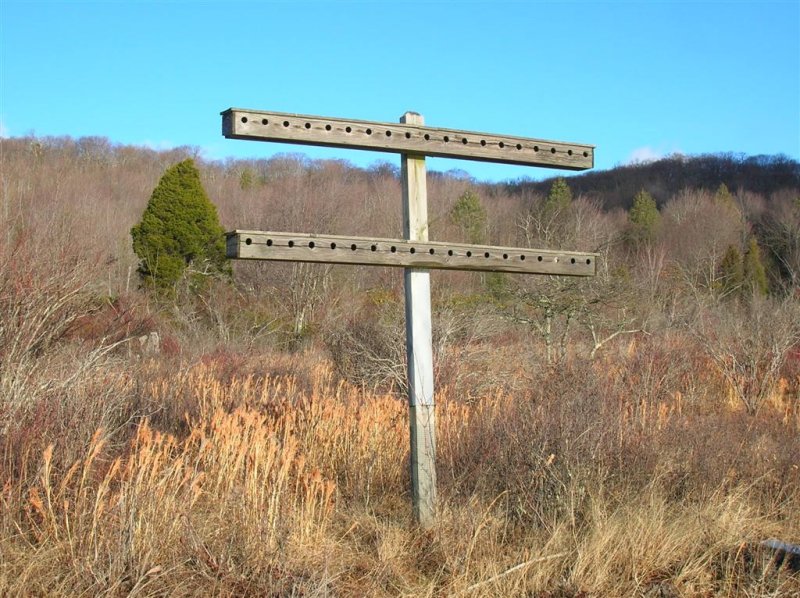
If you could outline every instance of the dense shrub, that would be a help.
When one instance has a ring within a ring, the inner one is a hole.
[[[224,231],[219,222],[215,206],[211,203],[201,183],[199,173],[192,159],[187,159],[169,168],[165,173],[154,190],[140,223],[131,229],[134,251],[140,259],[139,272],[146,284],[165,290],[173,289],[187,269],[191,267],[192,283],[197,286],[205,276],[217,273],[227,274],[230,268],[226,262]]]

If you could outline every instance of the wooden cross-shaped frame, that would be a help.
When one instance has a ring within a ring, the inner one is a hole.
[[[227,235],[227,254],[228,258],[370,265],[404,267],[406,335],[408,370],[412,499],[415,518],[423,527],[431,527],[436,517],[435,420],[429,269],[451,269],[576,276],[594,276],[598,254],[435,242],[428,240],[427,200],[425,155],[583,171],[593,166],[595,147],[588,145],[448,129],[425,127],[422,115],[411,112],[404,113],[399,124],[230,108],[222,113],[222,132],[226,138],[337,147],[399,153],[401,158],[404,239],[387,239],[294,233],[235,230]]]

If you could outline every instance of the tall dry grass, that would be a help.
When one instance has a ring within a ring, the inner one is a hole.
[[[303,385],[295,377],[222,376],[216,364],[198,364],[172,373],[154,363],[143,364],[137,388],[118,380],[114,389],[128,398],[182,411],[183,428],[166,430],[176,416],[156,412],[130,426],[128,433],[97,430],[78,459],[60,461],[53,445],[43,448],[27,469],[3,473],[0,590],[7,595],[506,595],[639,595],[659,591],[688,596],[778,596],[800,591],[800,580],[774,568],[755,546],[769,536],[797,536],[800,476],[790,463],[775,462],[759,476],[732,473],[710,480],[700,465],[677,469],[671,448],[696,441],[698,423],[674,404],[632,416],[606,397],[595,410],[543,395],[527,397],[491,396],[468,404],[447,395],[440,398],[438,424],[441,503],[439,520],[431,531],[414,529],[408,499],[406,406],[390,395],[374,395],[335,381],[328,367],[318,366]],[[744,441],[739,451],[759,469],[757,443]],[[608,425],[615,416],[617,426],[607,434],[592,432],[594,424]],[[553,428],[570,426],[578,433],[569,440]],[[668,453],[654,460],[646,442]],[[771,491],[776,475],[786,492]],[[784,423],[763,422],[774,433]],[[566,375],[582,377],[588,373],[579,369]]]
[[[686,332],[698,288],[691,254],[680,265],[647,262],[644,274],[631,265],[632,285],[647,283],[654,329],[607,344],[592,360],[585,332],[571,327],[562,360],[545,367],[542,346],[531,332],[491,318],[481,278],[467,273],[444,273],[436,280],[441,352],[437,352],[439,519],[430,531],[415,528],[409,503],[407,406],[367,375],[358,387],[336,378],[325,334],[342,330],[374,344],[376,358],[402,354],[402,336],[388,334],[398,321],[371,327],[375,313],[356,311],[356,298],[377,307],[400,295],[400,277],[376,268],[355,276],[334,272],[309,322],[309,340],[286,352],[279,340],[296,315],[285,305],[293,279],[290,268],[237,267],[238,286],[166,306],[136,293],[128,234],[165,167],[191,153],[191,148],[162,153],[112,146],[102,140],[0,140],[0,587],[0,595],[419,596],[800,596],[798,577],[777,569],[757,544],[770,536],[800,542],[800,378],[796,354],[776,371],[777,383],[759,385],[759,410],[750,415],[719,360]],[[337,162],[310,164],[295,155],[251,163],[260,183],[244,189],[237,164],[203,164],[204,182],[228,225],[272,228],[267,221],[334,232],[399,234],[398,180],[386,169],[359,171]],[[473,183],[456,177],[430,177],[432,230],[437,238],[456,238],[449,207]],[[526,202],[497,188],[485,190],[500,207],[489,232],[510,245],[520,241],[514,223]],[[596,214],[583,203],[583,243],[611,236],[624,222],[624,214]],[[698,247],[707,259],[709,230],[698,224],[666,244]],[[162,332],[161,354],[154,358],[136,350],[135,338],[152,330]],[[728,309],[706,336],[717,341],[736,309]],[[621,321],[610,305],[599,323],[612,333]],[[609,265],[627,259],[610,251]],[[337,358],[353,356],[352,343]],[[761,369],[744,372],[757,380]]]

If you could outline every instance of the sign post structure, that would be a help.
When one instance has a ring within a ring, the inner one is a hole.
[[[237,259],[277,260],[404,267],[412,499],[415,519],[424,527],[432,527],[436,517],[435,420],[430,289],[429,269],[447,269],[573,276],[594,276],[598,254],[588,253],[435,242],[428,240],[426,173],[425,156],[435,156],[573,170],[592,168],[595,147],[588,145],[448,129],[425,127],[423,117],[413,112],[404,113],[399,124],[230,108],[222,113],[222,131],[226,138],[326,146],[398,153],[401,157],[403,221],[403,239],[385,239],[317,234],[236,230],[227,234],[227,257]]]

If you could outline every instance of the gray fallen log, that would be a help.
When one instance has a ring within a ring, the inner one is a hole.
[[[800,545],[796,545],[772,538],[761,542],[761,546],[774,552],[774,562],[776,567],[783,567],[788,570],[795,572],[800,571]]]

